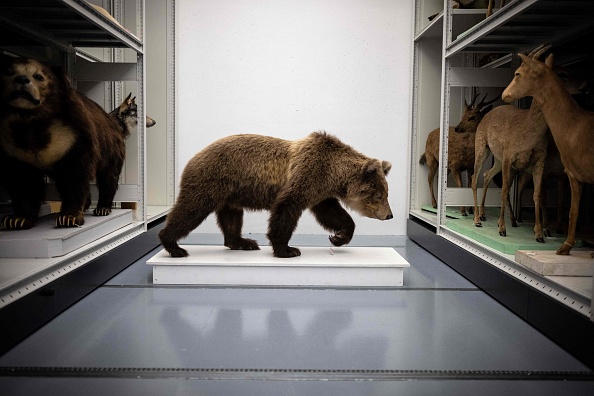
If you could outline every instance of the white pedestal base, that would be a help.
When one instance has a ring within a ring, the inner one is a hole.
[[[408,262],[392,248],[372,247],[344,247],[340,248],[316,247],[300,247],[301,256],[287,259],[273,257],[271,246],[262,246],[260,251],[247,251],[233,250],[220,246],[185,245],[190,256],[182,258],[172,258],[164,249],[146,262],[153,267],[153,284],[233,285],[256,286],[332,286],[355,287],[391,287],[403,285],[403,269],[410,266]]]
[[[82,227],[64,228],[56,228],[55,223],[56,215],[48,215],[40,218],[37,224],[31,229],[14,231],[4,230],[0,231],[0,258],[48,258],[62,256],[133,222],[132,210],[128,209],[117,209],[107,216],[93,216],[91,211],[85,211],[85,223]]]

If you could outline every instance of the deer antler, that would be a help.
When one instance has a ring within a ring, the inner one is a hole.
[[[499,96],[495,96],[493,99],[486,102],[485,101],[486,98],[488,94],[485,94],[485,95],[477,105],[476,108],[479,109],[488,105],[500,99],[500,94]]]
[[[472,109],[477,98],[478,98],[479,94],[477,92],[473,98],[470,104],[468,104],[465,100],[466,108],[468,109]]]

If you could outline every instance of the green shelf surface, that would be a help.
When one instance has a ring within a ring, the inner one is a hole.
[[[465,217],[461,215],[459,208],[449,207],[447,207],[446,212],[446,217],[448,218],[457,219],[461,219]],[[424,205],[420,208],[424,211],[429,212],[437,215],[437,209],[432,207],[431,205]]]
[[[466,217],[459,216],[458,218],[448,218],[446,224],[448,228],[501,252],[507,254],[514,254],[518,250],[557,250],[561,244],[565,241],[566,235],[556,235],[545,238],[545,243],[540,243],[535,240],[534,231],[534,223],[530,222],[518,223],[518,227],[512,227],[507,212],[506,215],[506,230],[507,236],[503,237],[499,235],[497,222],[499,217],[499,207],[486,208],[486,220],[481,222],[483,227],[475,227],[473,220],[473,214]],[[577,241],[575,246],[578,247],[582,245],[581,241]]]

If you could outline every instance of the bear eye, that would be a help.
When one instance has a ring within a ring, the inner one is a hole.
[[[44,76],[38,73],[37,73],[33,75],[33,78],[38,81],[44,81]]]

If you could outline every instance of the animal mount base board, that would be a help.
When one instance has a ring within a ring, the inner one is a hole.
[[[593,267],[592,250],[585,250],[573,249],[569,255],[558,255],[553,251],[531,250],[520,250],[516,252],[515,257],[516,262],[544,276],[587,276],[589,277],[594,275]]]
[[[318,286],[341,287],[394,287],[403,286],[403,270],[411,265],[392,248],[376,247],[343,247],[339,248],[319,247],[300,247],[301,256],[287,259],[274,257],[270,246],[262,246],[260,251],[232,250],[218,246],[186,245],[182,247],[189,252],[189,257],[177,258],[170,257],[164,249],[148,260],[147,264],[153,266],[153,284],[164,284],[229,285],[236,286]]]
[[[36,226],[28,230],[20,230],[16,231],[0,230],[0,258],[47,258],[63,256],[129,224],[133,223],[133,212],[128,209],[114,209],[109,216],[92,216],[90,210],[85,213],[85,224],[80,227],[55,228],[56,215],[49,215],[41,217]]]

